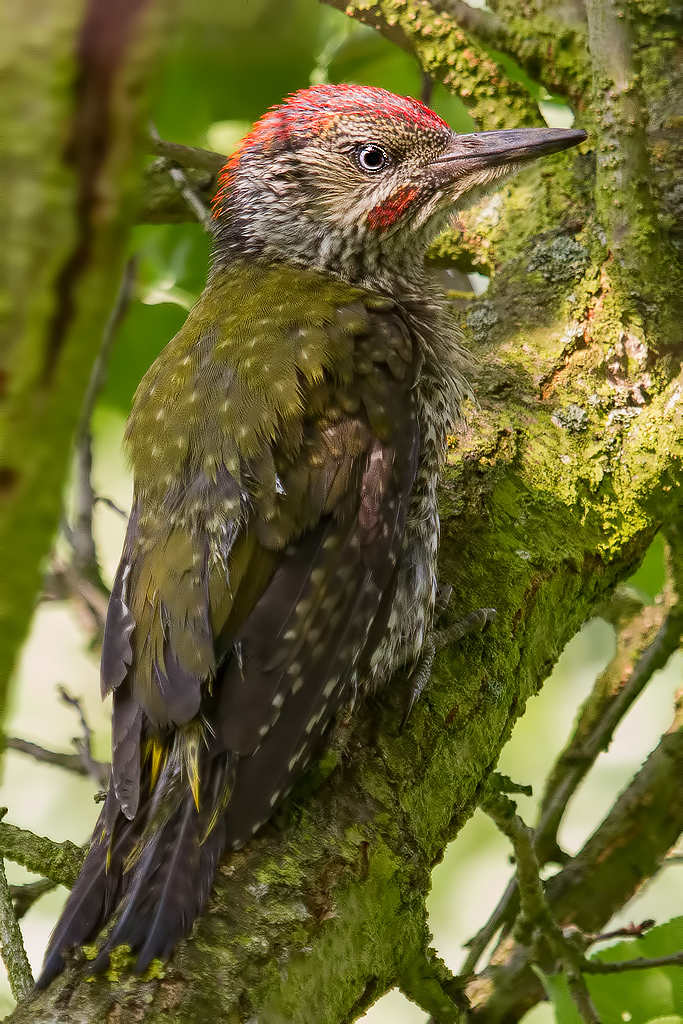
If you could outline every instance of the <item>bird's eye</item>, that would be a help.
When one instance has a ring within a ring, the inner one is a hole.
[[[366,144],[359,147],[356,152],[356,157],[357,163],[361,170],[370,173],[375,173],[385,168],[389,164],[390,159],[386,151],[376,144]]]

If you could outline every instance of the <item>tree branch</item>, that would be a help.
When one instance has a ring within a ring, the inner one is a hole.
[[[578,929],[588,942],[635,893],[645,880],[653,876],[665,862],[668,852],[683,830],[683,794],[678,780],[683,769],[683,710],[678,706],[673,724],[583,849],[545,884],[545,893],[555,919],[562,929]],[[551,950],[533,950],[510,935],[501,940],[490,964],[465,991],[472,1001],[472,1024],[498,1024],[519,1019],[534,1005],[545,998],[541,983],[531,968],[534,958],[546,972],[553,973],[555,960]]]
[[[104,762],[92,761],[92,771],[87,768],[81,753],[71,754],[47,749],[32,742],[18,737],[6,737],[5,742],[6,748],[27,754],[39,762],[53,765],[82,776],[93,778],[102,786],[107,784],[109,776],[109,765]]]
[[[571,4],[552,4],[552,11],[545,10],[550,4],[537,2],[533,9],[514,0],[492,0],[490,6],[493,10],[474,8],[462,0],[433,0],[434,9],[449,14],[454,22],[470,35],[515,60],[528,75],[551,91],[564,95],[578,111],[584,109],[591,79],[591,71],[586,46],[585,13],[583,18],[572,11]]]
[[[169,173],[169,168],[174,165],[182,169],[186,184],[203,205],[208,208],[217,188],[219,174],[226,161],[226,156],[195,147],[190,147],[166,141],[153,134],[151,140],[151,148],[159,157],[145,171],[144,186],[141,208],[138,215],[139,221],[145,223],[174,223],[196,219],[196,215],[190,208]]]
[[[69,841],[58,843],[0,820],[0,854],[33,872],[71,889],[85,856],[83,850]],[[7,807],[0,810],[2,815],[7,814]]]
[[[527,174],[468,218],[468,227],[494,252],[497,272],[485,297],[462,309],[462,325],[479,361],[471,375],[478,402],[469,412],[469,431],[456,436],[440,492],[442,531],[441,573],[454,584],[452,620],[477,607],[496,606],[499,616],[485,637],[471,636],[437,658],[434,679],[404,730],[399,728],[404,702],[399,680],[337,730],[327,753],[268,826],[241,851],[223,860],[207,912],[164,969],[155,964],[152,978],[138,985],[113,968],[108,977],[88,982],[77,962],[42,995],[14,1011],[13,1024],[99,1024],[113,1017],[276,1022],[286,1020],[336,1024],[353,1020],[380,994],[398,983],[424,999],[421,973],[431,964],[424,904],[433,865],[471,812],[518,714],[540,685],[564,645],[619,581],[631,574],[662,522],[680,515],[683,374],[671,355],[662,360],[646,321],[641,338],[648,362],[639,360],[637,344],[613,371],[618,344],[624,352],[622,309],[614,306],[609,261],[596,224],[590,158],[571,154]],[[595,932],[658,865],[683,817],[679,777],[683,758],[674,734],[664,739],[586,848],[547,884],[546,899],[559,926],[570,923]],[[503,1021],[496,1008],[534,1005],[538,984],[525,949],[510,936],[494,970],[468,983],[472,1021]],[[453,42],[451,23],[434,24],[427,8],[404,4],[395,24],[415,38],[424,68],[459,69],[469,47],[463,33]],[[485,103],[486,70],[473,49],[477,95],[486,127],[520,122],[516,104],[492,93],[490,118]],[[438,986],[458,1001],[437,971]],[[393,17],[388,0],[381,11]]]
[[[549,773],[534,833],[534,849],[541,865],[553,860],[563,864],[567,859],[557,845],[557,833],[568,802],[601,752],[609,746],[614,731],[654,673],[664,665],[677,648],[683,623],[680,604],[673,607],[674,597],[670,587],[662,604],[644,607],[629,595],[617,591],[609,607],[602,612],[604,617],[616,618],[620,623],[615,657],[598,679],[579,713],[572,737]],[[474,971],[482,954],[503,924],[510,925],[518,912],[518,895],[514,877],[487,922],[467,944],[469,952],[462,967],[463,975]]]
[[[482,802],[482,808],[495,822],[497,826],[510,840],[515,851],[517,887],[520,899],[520,910],[513,933],[515,940],[525,946],[532,947],[535,943],[535,934],[538,930],[562,969],[567,981],[569,991],[578,1012],[585,1024],[602,1024],[581,973],[582,959],[575,948],[565,937],[554,917],[539,876],[539,866],[534,847],[534,830],[526,825],[515,811],[515,804],[502,794],[489,791]]]
[[[648,114],[639,74],[633,30],[628,14],[616,0],[586,0],[589,46],[593,71],[593,105],[597,138],[597,208],[615,264],[614,271],[626,307],[636,305],[638,318],[657,316],[658,298],[665,293],[680,292],[680,269],[666,232],[662,230],[653,191],[654,178],[650,161],[647,127]],[[665,318],[660,322],[665,339],[671,344],[679,338],[680,319]]]
[[[13,996],[18,1001],[26,997],[32,991],[34,980],[24,946],[21,931],[16,918],[5,870],[4,861],[0,856],[0,952],[5,965]]]
[[[678,602],[672,607],[673,599],[670,593],[663,603],[646,607],[635,623],[624,628],[618,638],[617,656],[598,678],[591,694],[580,710],[574,732],[566,748],[560,755],[547,781],[539,811],[539,820],[535,830],[535,848],[542,864],[551,859],[557,846],[557,833],[568,802],[602,751],[609,747],[615,730],[654,674],[664,667],[679,645],[683,628],[683,603]]]
[[[42,573],[61,516],[64,481],[69,471],[72,441],[89,373],[113,299],[124,258],[127,230],[132,220],[143,153],[142,125],[146,84],[154,66],[157,47],[169,34],[163,31],[165,0],[112,0],[105,4],[75,4],[70,0],[37,0],[30,18],[20,0],[10,0],[0,8],[0,37],[4,42],[1,124],[3,145],[0,215],[4,245],[0,260],[0,290],[3,307],[13,311],[0,325],[0,348],[3,352],[0,413],[0,546],[4,554],[0,580],[0,714],[4,711],[6,686],[33,613]],[[19,199],[28,181],[32,183],[30,203]],[[33,111],[27,132],[27,110]]]

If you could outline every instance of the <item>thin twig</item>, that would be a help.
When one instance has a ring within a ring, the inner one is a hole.
[[[78,753],[72,754],[50,750],[32,742],[18,737],[7,737],[6,742],[7,748],[27,754],[42,763],[51,764],[80,775],[89,777],[100,787],[107,787],[110,774],[110,764],[95,759],[92,754],[92,731],[87,721],[81,702],[69,694],[64,686],[58,686],[58,692],[61,700],[78,713],[81,726],[81,736],[72,739]]]
[[[503,894],[494,910],[482,928],[469,940],[465,943],[468,953],[465,960],[460,969],[460,973],[467,975],[475,971],[480,958],[491,941],[508,919],[510,909],[517,894],[517,884],[514,875],[509,881]]]
[[[7,748],[26,754],[39,762],[54,765],[81,776],[92,777],[91,772],[86,768],[83,758],[80,753],[72,754],[50,750],[32,742],[18,737],[7,737],[5,742]],[[97,779],[98,783],[102,785],[102,780],[107,781],[109,777],[109,765],[104,762],[93,762],[97,767],[98,774]]]
[[[83,402],[76,436],[77,441],[89,432],[95,406],[106,380],[111,353],[116,336],[125,316],[132,297],[137,271],[137,257],[133,256],[126,263],[116,299],[104,329],[100,348],[92,368]]]
[[[593,959],[585,960],[581,967],[584,973],[603,975],[621,973],[633,970],[643,970],[661,967],[674,966],[683,966],[683,950],[673,954],[651,958],[637,957],[629,960],[615,961],[610,962]]]
[[[92,731],[87,721],[80,701],[69,694],[63,686],[59,686],[58,690],[61,700],[69,706],[75,709],[80,719],[82,733],[81,737],[75,738],[73,741],[87,775],[100,786],[106,786],[109,778],[110,765],[95,760],[92,754]]]
[[[616,938],[640,938],[656,924],[655,919],[647,919],[639,924],[632,923],[623,927],[609,931],[591,935],[584,936],[589,946],[601,941],[605,941]]]
[[[95,504],[99,503],[103,504],[119,515],[121,517],[127,520],[129,514],[111,499],[105,496],[99,495],[95,495]]]
[[[16,918],[5,870],[4,861],[0,856],[0,953],[6,968],[12,994],[18,1003],[33,990],[34,980],[24,946],[22,934]]]
[[[43,600],[63,600],[69,598],[75,598],[86,610],[92,622],[93,631],[101,633],[103,629],[108,607],[108,595],[99,586],[87,579],[72,566],[63,563],[53,557],[50,571],[44,578]]]
[[[93,522],[93,508],[96,500],[92,484],[92,437],[91,430],[92,418],[97,400],[105,383],[111,354],[116,336],[125,316],[132,297],[137,269],[137,257],[131,257],[125,266],[117,297],[104,329],[100,349],[93,365],[84,398],[75,439],[76,465],[76,509],[75,520],[67,537],[72,547],[74,569],[101,590],[106,590],[102,583],[92,530]]]
[[[169,173],[188,206],[192,211],[198,221],[207,233],[211,232],[213,223],[211,212],[189,183],[184,171],[180,167],[169,166]]]

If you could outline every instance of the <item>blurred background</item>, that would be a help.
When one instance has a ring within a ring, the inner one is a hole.
[[[150,114],[161,138],[228,154],[258,116],[287,93],[315,82],[357,82],[419,97],[424,85],[417,62],[376,34],[313,0],[256,0],[218,5],[210,0],[194,0],[158,77]],[[107,379],[94,418],[94,490],[126,511],[130,508],[131,481],[120,449],[124,426],[135,387],[151,362],[180,326],[204,283],[210,243],[199,225],[137,226],[129,250],[139,258],[135,295],[116,341]],[[95,758],[109,759],[109,705],[99,702],[98,651],[92,648],[92,629],[71,602],[53,601],[39,605],[16,675],[7,732],[50,748],[68,750],[80,730],[77,714],[58,697],[59,684],[80,700],[93,732]],[[532,823],[545,776],[569,735],[576,710],[614,653],[614,630],[604,620],[593,620],[570,643],[540,695],[532,700],[503,754],[499,768],[517,782],[533,785],[534,797],[519,797],[519,812]],[[487,817],[477,811],[434,872],[429,908],[435,948],[456,974],[465,956],[461,945],[483,925],[511,874],[508,844]],[[602,755],[570,805],[559,839],[569,854],[579,849],[670,724],[675,691],[681,686],[681,656],[677,654],[655,678],[620,727],[608,753]],[[11,750],[6,753],[0,798],[11,822],[57,840],[86,841],[97,814],[94,783]],[[683,865],[668,866],[622,913],[615,924],[652,918],[662,922],[683,913]],[[34,973],[39,968],[45,943],[67,893],[58,889],[37,903],[20,922]],[[104,581],[111,584],[123,538],[126,520],[111,507],[99,501],[95,509],[94,530]],[[374,1024],[419,1024],[426,1017],[396,991],[382,998],[363,1019]],[[657,540],[633,583],[653,602],[664,584],[663,545]],[[474,125],[460,100],[436,85],[430,103],[456,130],[469,131]],[[570,125],[573,113],[528,79],[518,75],[550,125]],[[555,1017],[547,1004],[528,1013],[526,1024],[549,1024]],[[4,975],[0,981],[0,1017],[14,1005]],[[7,862],[10,883],[26,882],[29,873]],[[478,292],[487,282],[473,279],[472,286]]]

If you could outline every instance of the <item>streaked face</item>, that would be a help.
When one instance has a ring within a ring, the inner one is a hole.
[[[399,244],[413,255],[444,227],[453,210],[476,200],[499,181],[533,158],[577,144],[586,133],[567,130],[529,129],[458,135],[435,113],[417,101],[374,88],[353,86],[319,86],[297,93],[262,117],[226,166],[215,205],[217,221],[235,214],[242,218],[244,232],[270,238],[271,247],[286,247],[287,252],[302,253],[310,238],[321,255],[317,262],[325,265],[325,253],[344,249],[347,261],[364,248],[376,259],[387,258]]]

